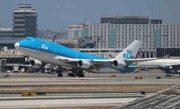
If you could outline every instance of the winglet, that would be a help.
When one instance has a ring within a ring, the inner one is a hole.
[[[132,43],[125,49],[119,54],[115,57],[116,60],[129,59],[135,59],[141,44],[143,44],[141,43],[143,42],[136,40]]]

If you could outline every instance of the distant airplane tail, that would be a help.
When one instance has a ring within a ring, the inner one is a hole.
[[[127,59],[135,59],[136,57],[141,44],[143,44],[141,43],[143,42],[136,40],[132,43],[125,49],[119,54],[115,57],[116,60]]]

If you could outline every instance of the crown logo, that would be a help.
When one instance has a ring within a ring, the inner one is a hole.
[[[48,49],[48,47],[44,44],[42,44],[41,48],[44,49]]]
[[[129,54],[132,54],[132,51],[129,49],[125,51]]]

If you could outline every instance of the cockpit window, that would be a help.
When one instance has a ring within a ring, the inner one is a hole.
[[[31,39],[26,37],[25,39],[29,40]]]

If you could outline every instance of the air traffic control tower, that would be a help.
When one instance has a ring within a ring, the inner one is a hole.
[[[36,37],[37,33],[36,30],[37,32],[37,14],[35,9],[32,9],[32,5],[30,4],[18,4],[18,9],[14,9],[14,13],[13,15],[14,19],[13,20],[14,24],[13,25],[14,37],[17,38],[23,38],[27,36],[31,36]]]

